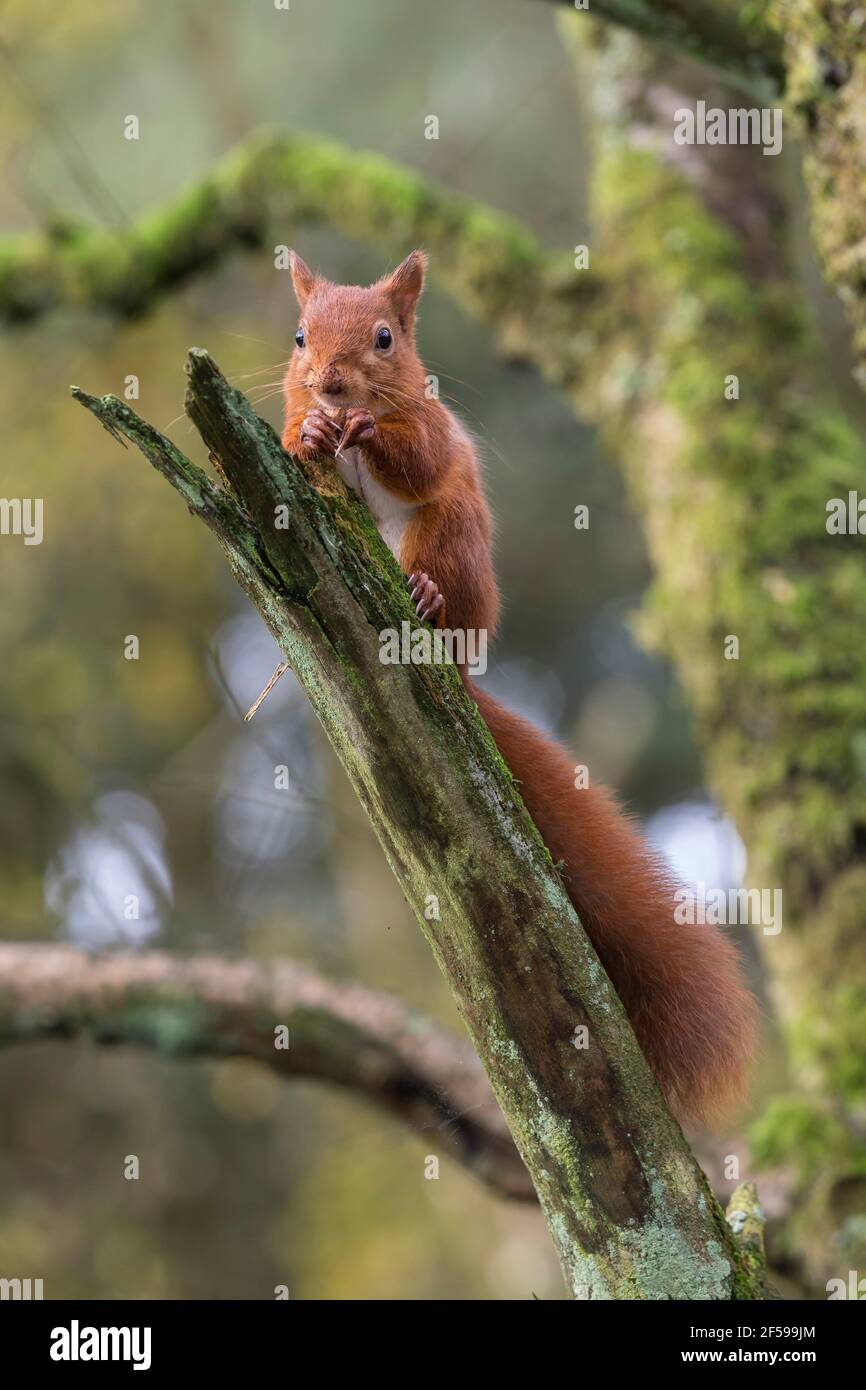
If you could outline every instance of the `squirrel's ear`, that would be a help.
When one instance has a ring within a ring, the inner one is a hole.
[[[427,260],[426,253],[421,250],[415,250],[384,280],[384,287],[394,303],[401,318],[410,322],[423,289]]]
[[[292,281],[295,294],[299,307],[303,310],[314,285],[316,277],[306,264],[296,252],[290,251],[290,258]]]

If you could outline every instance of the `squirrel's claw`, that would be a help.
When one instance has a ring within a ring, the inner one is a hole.
[[[340,453],[346,449],[369,442],[373,435],[376,422],[372,414],[364,409],[352,408],[346,412],[344,428],[339,444]]]
[[[421,621],[432,621],[444,606],[445,599],[435,582],[425,573],[414,573],[408,577],[407,582],[412,602],[416,605],[416,613]]]
[[[432,621],[444,605],[444,597],[437,593],[437,595],[429,605],[419,615],[421,621]]]
[[[311,410],[305,418],[301,426],[300,436],[302,444],[311,449],[331,457],[335,455],[339,442],[339,426],[320,410]]]

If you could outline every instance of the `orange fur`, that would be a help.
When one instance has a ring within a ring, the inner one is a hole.
[[[502,754],[518,781],[521,795],[555,862],[560,863],[568,894],[628,1014],[644,1052],[673,1108],[680,1114],[709,1118],[722,1114],[741,1097],[755,1032],[755,1004],[744,984],[736,950],[714,925],[679,925],[674,918],[676,885],[604,786],[574,787],[575,761],[567,751],[469,681],[467,685]]]
[[[755,1004],[743,981],[736,950],[715,926],[679,926],[674,917],[676,886],[609,793],[599,786],[576,790],[572,755],[475,686],[462,671],[465,682],[519,786],[523,799],[555,862],[561,863],[566,889],[631,1020],[638,1039],[672,1106],[682,1115],[711,1116],[739,1097],[755,1033]],[[309,411],[324,409],[338,423],[353,411],[369,413],[372,426],[360,452],[373,480],[413,508],[400,538],[398,557],[405,574],[428,574],[446,600],[435,621],[452,629],[496,630],[499,602],[491,556],[492,524],[473,443],[458,421],[438,400],[427,398],[425,373],[414,346],[414,313],[423,283],[425,257],[416,251],[389,277],[369,288],[329,285],[294,257],[293,277],[308,341],[293,355],[286,378],[285,449],[300,456],[319,453],[301,438]],[[378,327],[387,322],[394,341],[386,355],[373,348]]]

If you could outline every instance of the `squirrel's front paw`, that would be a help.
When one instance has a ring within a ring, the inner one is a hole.
[[[334,457],[340,442],[340,427],[321,410],[315,409],[308,413],[301,424],[300,439],[303,446],[313,452]]]
[[[370,412],[361,408],[351,408],[346,412],[342,437],[339,446],[341,452],[349,448],[367,443],[372,439],[375,429],[375,418]]]

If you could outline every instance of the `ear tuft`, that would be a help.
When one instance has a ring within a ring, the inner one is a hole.
[[[428,256],[421,250],[414,250],[383,282],[383,287],[394,303],[401,320],[410,321],[414,315],[417,304],[423,289]]]
[[[292,281],[295,294],[299,306],[302,312],[315,283],[316,277],[299,255],[293,249],[290,253],[290,258]]]

